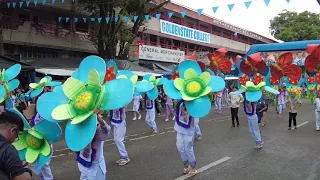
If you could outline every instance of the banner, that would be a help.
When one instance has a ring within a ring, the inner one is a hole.
[[[144,46],[139,46],[139,59],[151,60],[156,61],[168,62],[173,63],[178,63],[178,62],[180,58],[184,59],[185,57],[185,52],[183,51],[167,49],[159,47],[150,46],[146,45],[142,45]]]
[[[206,43],[210,44],[210,35],[209,33],[194,29],[184,26],[174,23],[163,20],[160,20],[160,24],[161,32],[162,33],[178,37],[195,41],[199,42]]]

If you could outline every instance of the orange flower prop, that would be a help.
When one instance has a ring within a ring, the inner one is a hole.
[[[245,75],[243,75],[239,77],[240,83],[241,85],[245,85],[248,80],[249,82],[249,77],[248,76],[244,74]]]
[[[283,77],[283,76],[287,76],[290,79],[300,80],[302,73],[300,67],[294,64],[292,64],[293,58],[293,57],[292,53],[284,53],[279,57],[278,61],[273,64],[271,69],[271,73],[272,75],[275,79],[279,79]]]
[[[112,67],[108,68],[110,67],[106,67],[106,73],[104,79],[104,83],[108,82],[114,79],[116,79],[116,74],[114,72],[114,67]]]
[[[262,74],[263,73],[265,72],[266,68],[267,67],[265,62],[262,60],[261,53],[256,53],[249,56],[248,55],[248,59],[244,59],[240,56],[239,55],[236,57],[236,61],[237,63],[240,59],[243,59],[240,65],[240,70],[245,74],[249,76],[253,74],[252,73],[258,72]]]
[[[275,84],[279,84],[279,80],[276,79],[272,76],[270,76],[270,83],[274,85]]]
[[[305,63],[305,67],[307,71],[311,73],[316,72],[318,72],[317,68],[319,67],[320,63],[320,45],[318,44],[307,45],[307,53],[311,54],[310,55],[306,57]]]
[[[264,81],[264,77],[260,74],[258,73],[254,75],[254,80],[253,81],[255,85],[257,85],[262,82]]]
[[[210,67],[215,74],[219,71],[217,70],[219,70],[225,74],[227,74],[231,72],[232,65],[231,61],[225,58],[225,54],[229,51],[225,48],[221,48],[212,53],[208,53],[207,56],[210,61]]]
[[[180,77],[179,74],[179,73],[180,72],[176,71],[172,74],[171,78],[172,80],[176,80],[175,79]]]

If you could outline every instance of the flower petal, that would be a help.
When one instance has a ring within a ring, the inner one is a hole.
[[[209,72],[203,72],[200,76],[200,78],[204,83],[206,86],[209,85],[209,84],[211,80],[211,76]]]
[[[51,150],[49,155],[47,156],[45,156],[41,154],[39,154],[36,165],[37,165],[35,169],[31,169],[34,171],[39,173],[40,172],[42,167],[51,159],[52,155],[52,150]]]
[[[166,81],[167,83],[168,79],[163,77],[156,79],[156,86],[158,86],[163,85]]]
[[[155,79],[157,78],[153,75],[151,75],[148,80],[150,82],[157,80]]]
[[[170,80],[166,82],[163,87],[165,94],[171,98],[171,99],[180,100],[182,99],[182,96],[180,92],[176,87],[175,89],[174,82],[173,80]]]
[[[19,140],[14,142],[14,143],[11,144],[16,148],[16,150],[20,151],[28,147],[25,141],[25,135],[27,134],[23,133],[19,135]]]
[[[65,120],[69,119],[74,118],[77,114],[73,106],[74,105],[68,104],[63,104],[59,106],[54,109],[51,114],[52,118],[56,120]]]
[[[39,89],[33,89],[30,94],[30,97],[33,98],[38,96],[43,92],[44,88],[42,87]]]
[[[51,144],[56,142],[61,138],[62,132],[61,128],[60,127],[57,123],[55,123],[48,121],[44,120],[39,122],[33,127],[39,133]]]
[[[18,79],[14,79],[10,81],[10,82],[6,84],[8,89],[8,92],[15,91],[13,90],[17,89],[20,83],[20,81]]]
[[[38,149],[27,148],[26,155],[26,161],[29,163],[34,163],[37,159],[40,153],[40,150]]]
[[[149,91],[154,88],[154,85],[147,81],[140,81],[136,83],[136,85],[135,89],[137,92],[144,93]]]
[[[98,73],[100,78],[100,82],[103,82],[106,72],[106,66],[105,61],[101,58],[97,56],[93,55],[91,55],[82,60],[82,61],[80,64],[76,74],[77,78],[85,84],[87,84],[88,80],[88,75],[91,70],[95,69]]]
[[[65,133],[65,138],[68,148],[73,151],[80,151],[86,147],[93,139],[96,132],[97,124],[97,116],[98,115],[94,114],[92,116],[85,121],[81,123],[77,124],[71,124],[71,121],[68,122],[66,126]]]
[[[61,85],[62,83],[57,81],[53,81],[49,83],[48,86],[53,87]]]
[[[184,80],[187,80],[185,81],[192,79],[198,78],[198,77],[197,73],[194,69],[190,68],[186,70],[184,74]]]
[[[33,129],[29,129],[31,130],[28,130],[28,133],[35,137],[39,139],[44,139],[42,135],[40,133]]]
[[[81,81],[77,79],[73,78],[69,78],[64,82],[63,87],[63,91],[66,96],[71,100],[75,100],[79,94],[85,91],[85,84]],[[88,74],[87,77],[88,79]]]
[[[100,88],[101,84],[99,77],[99,75],[97,71],[95,70],[91,70],[88,75],[88,85],[98,88]]]
[[[44,140],[44,141],[41,148],[40,152],[43,156],[47,156],[50,155],[51,151],[51,149],[50,145],[47,140]]]
[[[200,76],[202,72],[200,67],[196,61],[190,60],[184,60],[186,61],[182,61],[178,66],[178,69],[180,77],[180,78],[185,79],[185,72],[186,70],[191,68],[194,69],[198,77]]]
[[[136,84],[138,80],[138,76],[137,75],[133,75],[130,79],[134,86],[135,84],[136,86]]]
[[[211,102],[208,96],[205,96],[201,97],[192,101],[186,101],[186,107],[189,114],[190,115],[196,118],[201,118],[205,116],[210,112],[211,108]]]
[[[262,91],[250,91],[246,92],[246,100],[250,102],[255,102],[259,100],[262,96]]]
[[[225,87],[225,82],[221,77],[217,76],[211,76],[210,82],[209,85],[212,89],[212,92],[217,92],[222,91]]]
[[[279,94],[279,91],[276,90],[268,86],[266,86],[265,85],[264,90],[269,92],[273,94],[277,94],[275,95]]]
[[[11,98],[6,98],[5,101],[5,107],[6,109],[10,109],[15,108],[15,104],[14,106],[12,99],[11,101]]]
[[[111,81],[105,84],[104,83],[105,90],[105,94],[101,108],[104,110],[110,110],[122,108],[131,102],[133,96],[134,88],[132,82],[128,79],[115,79]]]
[[[71,124],[78,124],[84,121],[90,117],[94,112],[93,111],[89,111],[85,113],[79,115],[79,114],[73,118],[72,119]]]
[[[19,149],[18,154],[21,161],[25,161],[26,160],[26,156],[27,148],[26,148],[22,150],[20,150]]]
[[[14,113],[19,116],[22,120],[24,124],[24,130],[28,130],[32,128],[30,127],[29,123],[25,117],[20,111],[15,108],[10,109],[9,111]]]
[[[6,91],[3,85],[0,85],[0,103],[2,103],[5,99],[4,100],[6,93]]]
[[[10,80],[15,78],[16,77],[17,77],[21,70],[21,66],[20,64],[16,64],[12,66],[5,70],[4,75],[4,81],[10,81]]]
[[[129,70],[120,70],[117,74],[117,78],[120,76],[124,76],[129,79],[133,76],[135,75]]]
[[[150,100],[154,100],[158,97],[159,93],[158,89],[157,88],[156,86],[155,88],[154,88],[150,91],[149,91],[146,93],[148,97]]]
[[[181,92],[182,96],[182,99],[186,101],[192,101],[192,100],[196,99],[196,97],[192,97],[188,96],[185,92]]]
[[[180,91],[184,91],[185,81],[185,80],[181,78],[177,78],[174,80],[174,84],[175,88],[179,90]]]
[[[199,96],[200,97],[207,95],[212,91],[212,88],[209,86],[208,85],[205,89]]]
[[[49,92],[42,95],[41,95],[37,101],[36,107],[38,112],[40,115],[42,117],[47,120],[55,123],[61,121],[55,121],[57,120],[53,119],[52,114],[51,116],[53,110],[57,107],[63,104],[67,104],[69,100],[64,94],[63,91],[60,91],[59,93],[58,89],[56,90],[56,88],[60,87],[60,86],[53,88],[55,89],[53,90],[58,92]],[[62,90],[61,88],[60,90]]]
[[[151,74],[147,74],[143,76],[143,80],[145,80],[149,82],[149,80],[152,75]]]
[[[33,89],[37,89],[39,85],[40,84],[35,83],[31,83],[30,82],[29,87]]]

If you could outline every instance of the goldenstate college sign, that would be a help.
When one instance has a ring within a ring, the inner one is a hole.
[[[162,20],[160,20],[161,33],[162,33],[178,37],[195,41],[199,42],[206,43],[210,44],[210,34],[206,32],[201,31],[194,29],[170,22]]]

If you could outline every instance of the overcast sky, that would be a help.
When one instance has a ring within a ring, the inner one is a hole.
[[[288,4],[286,0],[270,0],[269,6],[265,5],[264,0],[253,0],[248,10],[244,4],[246,2],[250,0],[173,0],[173,1],[193,9],[203,9],[203,13],[204,13],[232,24],[246,29],[268,37],[273,37],[269,34],[269,30],[268,28],[270,24],[270,20],[283,10],[286,9],[291,11],[302,12],[306,10],[316,13],[320,13],[320,7],[316,0],[292,0]],[[236,4],[231,12],[230,11],[227,4]],[[220,6],[215,14],[213,12],[211,7]]]

